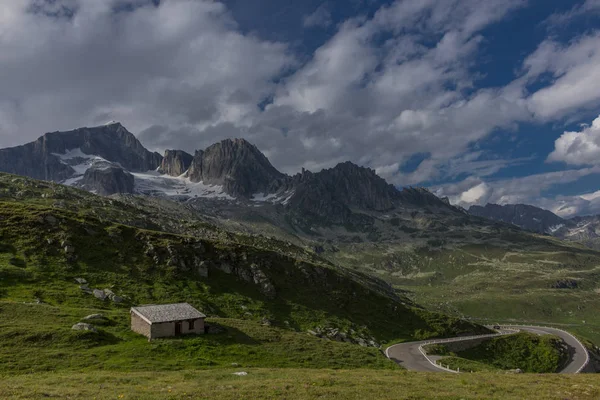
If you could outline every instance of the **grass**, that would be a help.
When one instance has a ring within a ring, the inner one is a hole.
[[[459,357],[491,365],[500,369],[520,369],[525,372],[546,373],[558,372],[564,363],[567,355],[561,349],[561,339],[552,335],[544,335],[540,336],[532,333],[523,332],[518,334],[496,337],[488,340],[477,346],[457,353]]]
[[[97,372],[93,374],[77,373],[39,373],[3,378],[0,384],[0,399],[44,399],[49,398],[94,399],[236,399],[354,399],[466,399],[596,399],[600,397],[600,383],[594,375],[561,376],[553,375],[517,375],[502,373],[447,374],[435,373],[415,373],[400,371],[349,370],[274,369],[237,368],[233,369],[189,371],[182,372],[130,373]],[[233,372],[248,371],[248,376],[234,376]]]
[[[482,331],[480,327],[441,314],[428,312],[411,305],[408,300],[372,287],[337,269],[302,261],[282,254],[245,245],[224,243],[128,227],[41,206],[0,202],[0,242],[5,250],[0,255],[0,297],[12,301],[30,302],[36,297],[47,303],[57,306],[115,308],[82,293],[74,282],[74,277],[83,277],[95,288],[109,288],[130,300],[123,305],[164,302],[188,301],[212,316],[260,320],[267,319],[276,325],[302,331],[318,326],[330,326],[374,337],[380,342]],[[246,278],[253,268],[258,268],[276,292],[276,296],[267,296],[251,278]],[[201,277],[194,266],[201,261],[209,266],[209,277]],[[63,252],[63,242],[69,242],[75,250],[76,260]],[[236,271],[227,274],[220,268],[224,264],[234,266]],[[51,215],[59,221],[53,225],[46,221]],[[9,262],[14,258],[22,260],[18,267]]]
[[[600,253],[571,243],[567,243],[551,238],[522,234],[520,243],[503,242],[490,235],[483,244],[458,244],[424,252],[393,243],[378,244],[378,248],[374,249],[372,244],[365,244],[352,250],[353,259],[346,257],[348,250],[343,249],[335,255],[338,262],[348,266],[371,265],[371,270],[379,276],[391,282],[413,300],[429,309],[483,323],[510,322],[560,326],[566,323],[569,330],[596,343],[600,343],[600,317],[597,311],[600,307],[600,297],[597,292],[600,287]],[[551,286],[561,279],[574,279],[580,284],[577,289],[556,289]]]
[[[127,372],[136,371],[168,371],[207,368],[229,368],[233,362],[244,367],[315,368],[358,368],[397,369],[397,365],[384,357],[378,349],[320,339],[305,333],[264,326],[252,321],[220,318],[209,319],[207,323],[219,325],[225,330],[221,333],[155,340],[149,343],[146,338],[130,331],[128,311],[102,311],[107,319],[88,321],[99,329],[99,333],[70,330],[71,326],[80,321],[83,317],[100,310],[6,303],[0,303],[0,374],[18,374],[47,371],[89,371],[106,370]]]
[[[433,345],[426,348],[429,354],[449,356],[444,358],[440,361],[455,370],[459,368],[463,371],[471,371],[512,370],[519,369],[524,372],[535,373],[551,373],[559,371],[563,366],[568,356],[563,349],[561,339],[552,335],[540,335],[524,332],[515,334],[491,338],[473,347],[460,351],[452,352],[452,344],[446,345]]]

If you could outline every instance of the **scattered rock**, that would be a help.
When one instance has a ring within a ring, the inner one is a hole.
[[[265,296],[269,298],[273,298],[276,296],[276,292],[275,288],[266,275],[256,264],[251,264],[250,269],[252,272],[254,283],[260,286],[261,291]]]
[[[512,369],[508,371],[509,373],[520,374],[524,372],[520,369],[519,368],[515,369]]]
[[[58,222],[58,221],[55,217],[51,215],[48,215],[44,218],[47,223],[53,226],[55,226]]]
[[[198,274],[202,277],[205,278],[209,276],[208,266],[206,262],[204,261],[198,261],[196,262]],[[196,260],[199,260],[197,257]]]
[[[552,284],[551,288],[560,289],[576,289],[578,286],[578,281],[577,281],[573,279],[561,279]]]
[[[104,301],[107,297],[104,291],[97,289],[93,289],[92,294],[97,298],[100,300]]]
[[[231,265],[227,263],[220,263],[217,268],[227,274],[231,274],[233,269]]]
[[[122,303],[125,299],[123,297],[116,295],[115,295],[110,299],[115,303]]]
[[[82,331],[80,330],[88,331],[97,332],[97,329],[92,325],[87,323],[83,323],[81,322],[72,326],[72,330],[77,330]]]
[[[254,278],[252,272],[249,270],[245,269],[241,268],[243,269],[238,269],[237,274],[241,279],[247,282],[252,282]]]
[[[235,375],[240,376],[244,376],[248,375],[248,373],[244,371],[240,371],[242,372],[236,372],[232,374]]]
[[[75,281],[80,284],[83,285],[84,285],[88,283],[86,279],[82,278],[75,278]]]
[[[83,320],[103,319],[105,318],[103,314],[92,314],[83,318]]]
[[[356,344],[365,347],[369,347],[380,348],[380,344],[377,343],[374,338],[363,335],[360,334],[353,329],[347,331],[343,331],[337,328],[329,328],[317,327],[312,330],[308,330],[307,333],[320,338],[331,340]]]
[[[83,284],[85,285],[80,285],[79,287],[82,291],[86,293],[90,294],[94,293],[91,291],[93,290],[89,288],[87,284]]]

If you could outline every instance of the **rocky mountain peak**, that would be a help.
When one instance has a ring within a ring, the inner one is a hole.
[[[192,155],[181,150],[166,150],[163,157],[161,165],[159,169],[159,173],[166,174],[172,176],[179,176],[185,173],[190,167],[194,158]]]
[[[68,163],[59,156],[75,151],[83,156],[94,155],[119,165],[127,170],[140,172],[157,169],[163,157],[156,153],[152,153],[145,149],[135,136],[119,123],[115,122],[111,124],[88,128],[81,128],[69,131],[46,133],[35,141],[24,145],[0,150],[0,171],[29,176],[34,178],[47,180],[60,181],[69,178],[75,174],[73,167],[77,162],[77,158]]]
[[[243,139],[226,139],[207,148],[203,151],[197,151],[189,169],[188,176],[192,181],[223,186],[225,192],[233,196],[239,196],[249,198],[256,193],[267,191],[273,181],[284,178],[285,175],[276,170],[258,148]]]

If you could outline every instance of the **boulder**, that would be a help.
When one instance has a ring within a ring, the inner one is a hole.
[[[237,270],[237,275],[243,280],[247,282],[252,282],[254,278],[253,275],[253,274],[250,270],[243,268],[241,268]]]
[[[100,300],[104,301],[107,297],[104,291],[97,289],[93,289],[92,294],[97,298]]]
[[[75,281],[81,285],[84,285],[88,283],[86,279],[82,278],[75,278]]]
[[[260,286],[260,290],[266,297],[270,298],[274,298],[276,294],[275,288],[266,275],[256,264],[251,264],[250,268],[252,272],[254,283]]]
[[[84,284],[79,286],[79,288],[84,292],[89,294],[93,294],[92,289],[89,288],[87,284]]]
[[[53,226],[55,226],[58,222],[58,221],[55,217],[51,215],[48,215],[44,218],[47,223]]]
[[[83,323],[81,322],[72,326],[72,330],[84,331],[88,331],[97,332],[97,329],[92,325],[87,323]]]
[[[226,263],[221,263],[220,265],[219,263],[217,268],[227,274],[231,274],[233,270],[232,266],[230,264]]]
[[[117,295],[115,295],[110,299],[115,303],[121,303],[125,300],[124,298]]]
[[[199,276],[205,278],[209,276],[208,266],[206,262],[204,261],[196,261],[197,269]]]
[[[557,281],[551,285],[551,288],[558,289],[574,289],[578,288],[579,284],[577,280],[571,279],[562,279]]]

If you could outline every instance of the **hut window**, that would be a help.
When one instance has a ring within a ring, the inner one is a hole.
[[[188,320],[189,326],[189,330],[194,330],[194,325],[195,321],[194,320],[190,320],[189,322]]]

